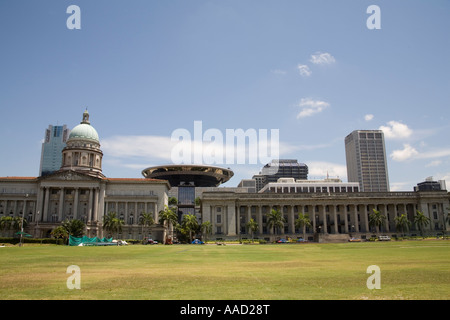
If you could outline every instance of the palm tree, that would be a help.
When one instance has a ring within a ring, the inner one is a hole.
[[[272,209],[270,213],[267,216],[267,225],[269,228],[273,228],[274,233],[276,234],[276,230],[280,228],[284,228],[285,219],[284,218],[280,210],[276,209]]]
[[[27,224],[27,220],[24,218],[20,216],[16,216],[18,217],[14,217],[12,221],[12,226],[15,231],[17,231],[21,229],[23,222],[23,226],[24,228]]]
[[[178,218],[174,210],[170,207],[166,205],[165,204],[165,209],[159,212],[159,223],[163,225],[166,225],[166,230],[165,228],[164,233],[166,233],[166,231],[170,230],[170,227],[174,225],[178,222]],[[166,235],[164,235],[164,239],[166,239]]]
[[[418,210],[415,212],[417,213],[414,217],[414,223],[418,226],[422,237],[423,237],[423,227],[426,227],[430,222],[430,218],[424,215],[424,213]]]
[[[250,230],[252,238],[252,243],[254,240],[254,233],[258,230],[259,226],[257,222],[252,218],[251,218],[249,222],[248,222],[246,226],[247,226],[248,230]]]
[[[154,223],[153,214],[151,213],[142,213],[139,219],[139,223],[142,227],[142,233],[144,239],[144,228],[147,227],[150,229]]]
[[[198,228],[199,227],[196,216],[193,214],[187,214],[183,216],[182,225],[182,226],[185,230],[189,232],[189,242],[193,241],[192,240],[192,232],[195,232]]]
[[[409,229],[411,225],[411,221],[409,221],[406,214],[401,214],[400,216],[396,217],[395,218],[396,228],[402,231],[403,236],[404,236],[404,232]]]
[[[117,234],[122,231],[122,226],[124,225],[124,221],[118,218],[117,219],[117,214],[114,212],[108,212],[108,214],[104,216],[103,221],[103,229],[109,231],[112,235],[115,231]]]
[[[72,219],[74,220],[66,220],[62,222],[61,226],[66,230],[68,234],[73,236],[75,237],[79,237],[83,236],[85,228],[85,224],[83,221],[76,219]]]
[[[211,234],[212,232],[212,223],[210,221],[206,221],[201,224],[201,233],[205,235],[204,240],[205,243],[207,240],[207,236]]]
[[[295,227],[299,229],[302,228],[303,230],[303,238],[305,241],[306,233],[306,227],[310,227],[312,226],[311,221],[308,214],[300,213],[299,212],[299,216],[296,220],[295,223]]]
[[[381,214],[381,212],[375,209],[373,209],[373,214],[372,212],[369,216],[369,225],[372,227],[376,227],[376,232],[379,233],[380,227],[384,225],[386,218],[385,216]]]
[[[14,222],[14,218],[9,216],[5,216],[0,218],[0,229],[5,230],[10,230]]]

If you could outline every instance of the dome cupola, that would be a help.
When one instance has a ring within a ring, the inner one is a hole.
[[[70,133],[68,141],[69,140],[83,140],[92,141],[98,143],[99,143],[99,137],[97,132],[94,127],[90,126],[89,115],[87,108],[83,114],[83,119],[80,124],[73,128],[71,132]]]
[[[103,177],[102,170],[102,158],[103,154],[100,148],[99,136],[95,128],[91,126],[89,119],[89,114],[86,108],[83,114],[82,122],[71,130],[66,146],[62,152],[62,163],[61,170],[72,170],[99,177]]]

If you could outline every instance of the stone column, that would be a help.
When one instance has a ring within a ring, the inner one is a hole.
[[[92,220],[93,203],[93,188],[90,188],[89,191],[89,197],[88,214],[88,222],[91,222]]]
[[[99,189],[97,188],[96,188],[92,190],[94,190],[94,194],[93,211],[93,218],[92,218],[94,222],[98,221],[98,217],[99,201]]]
[[[43,216],[43,220],[44,222],[48,222],[48,216],[49,200],[50,192],[49,187],[45,187],[45,196],[44,203]]]
[[[348,224],[348,205],[344,205],[343,208],[344,206],[344,223],[345,231],[343,232],[348,233],[349,233]]]
[[[334,233],[337,234],[338,234],[338,227],[337,212],[336,205],[331,206],[333,207],[334,224]]]
[[[236,210],[234,203],[231,203],[227,205],[227,213],[226,217],[227,221],[227,231],[228,229],[227,235],[230,236],[235,236],[237,235],[236,230],[236,222],[237,216],[235,215],[239,214]]]
[[[78,212],[79,193],[79,188],[77,187],[76,186],[75,190],[73,210],[74,212],[74,217],[75,219],[79,219],[80,218]]]
[[[258,235],[262,235],[263,233],[263,227],[262,210],[262,205],[258,205],[257,208],[257,215],[258,231]]]
[[[355,204],[353,205],[354,209],[354,220],[355,232],[359,233],[359,229],[358,212],[358,205]]]
[[[64,201],[64,194],[65,190],[64,187],[61,187],[60,190],[59,204],[58,213],[58,221],[63,221],[63,217]]]
[[[43,201],[42,200],[43,196],[42,191],[43,193],[43,188],[39,186],[37,194],[37,199],[35,211],[34,216],[35,214],[35,222],[39,222],[40,218],[41,218],[42,208]]]
[[[383,209],[382,213],[385,217],[386,218],[385,221],[385,226],[386,232],[389,232],[390,231],[389,224],[388,216],[387,211],[387,205],[385,204],[383,204]]]
[[[294,209],[294,205],[289,205],[288,208],[288,233],[294,235],[295,233],[295,224]]]
[[[322,204],[321,206],[322,206],[323,225],[322,230],[323,228],[323,234],[327,234],[328,233],[327,230],[327,219],[326,210],[326,206]]]
[[[105,211],[105,186],[106,185],[102,184],[100,186],[99,192],[98,207],[96,220],[100,222],[102,222]]]

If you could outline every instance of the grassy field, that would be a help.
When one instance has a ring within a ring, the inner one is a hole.
[[[16,300],[21,299],[86,299],[107,299],[218,300],[238,300],[381,299],[434,299],[450,299],[450,241],[440,240],[418,241],[404,241],[325,244],[229,245],[224,246],[210,245],[144,245],[103,247],[73,247],[50,245],[31,245],[0,248],[0,299]],[[381,289],[367,289],[366,282],[370,274],[365,272],[370,265],[377,265],[381,271]],[[81,289],[68,289],[66,283],[71,274],[65,273],[69,265],[77,265],[81,272]]]

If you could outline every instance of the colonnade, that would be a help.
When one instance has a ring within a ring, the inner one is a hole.
[[[267,225],[267,215],[274,209],[279,210],[284,218],[284,228],[277,229],[277,234],[293,237],[301,236],[303,230],[298,230],[295,225],[300,213],[307,214],[312,226],[307,229],[307,233],[347,234],[356,233],[374,233],[379,231],[387,233],[396,233],[400,232],[396,227],[396,218],[404,213],[412,224],[412,230],[417,230],[413,223],[416,212],[421,211],[431,220],[426,229],[430,231],[448,228],[448,223],[445,223],[443,218],[449,205],[448,196],[425,199],[421,199],[414,193],[409,193],[405,196],[397,197],[393,193],[389,193],[385,198],[361,199],[357,197],[344,199],[325,197],[316,199],[296,197],[285,197],[281,199],[274,198],[268,199],[259,195],[254,199],[227,199],[220,200],[219,193],[211,193],[202,199],[202,221],[210,221],[213,227],[213,235],[233,237],[249,236],[251,232],[246,224],[252,219],[258,224],[258,229],[254,236],[272,235],[274,230]],[[380,229],[369,224],[369,216],[375,209],[385,217],[385,222]]]

